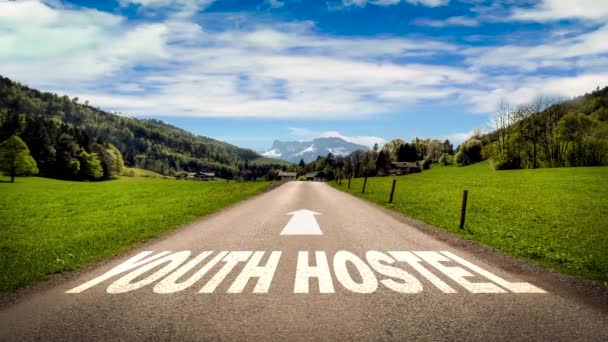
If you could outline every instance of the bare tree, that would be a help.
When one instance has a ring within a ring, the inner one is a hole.
[[[503,100],[498,104],[493,120],[494,124],[496,128],[496,132],[498,136],[497,143],[498,141],[498,151],[500,155],[508,154],[508,143],[510,136],[510,125],[513,118],[512,112],[514,112],[513,107],[511,104]]]
[[[550,98],[543,96],[538,96],[522,109],[522,113],[526,116],[523,122],[522,132],[525,137],[532,145],[532,154],[531,159],[533,168],[538,168],[538,153],[539,145],[542,145],[544,140],[545,122],[541,113],[548,108],[551,104]]]

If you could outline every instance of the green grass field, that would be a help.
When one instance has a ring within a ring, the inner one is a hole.
[[[0,291],[9,291],[44,278],[50,274],[73,269],[125,250],[132,244],[155,237],[168,230],[258,193],[269,186],[269,182],[203,182],[134,177],[125,177],[118,180],[99,182],[75,182],[36,178],[17,178],[15,184],[0,182]]]
[[[121,176],[126,177],[140,177],[159,178],[174,179],[174,177],[164,176],[158,173],[151,171],[143,169],[138,168],[134,168],[124,167],[123,171],[121,172]]]
[[[608,287],[608,167],[569,168],[501,171],[493,171],[486,162],[466,167],[442,167],[434,165],[432,169],[418,174],[396,177],[397,183],[393,205],[388,204],[392,177],[368,178],[365,194],[361,194],[363,179],[352,179],[350,192],[355,195],[386,206],[409,216],[469,239],[476,240],[509,254],[522,257],[569,274],[598,280]],[[463,189],[469,189],[469,194],[465,230],[460,230],[458,226]],[[341,185],[331,184],[347,192],[347,180]]]

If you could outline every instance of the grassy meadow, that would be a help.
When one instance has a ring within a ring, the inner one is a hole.
[[[118,180],[99,182],[76,182],[37,178],[17,178],[15,183],[0,182],[0,291],[9,291],[44,278],[50,274],[73,269],[125,250],[131,245],[154,237],[168,230],[258,193],[269,186],[269,182],[202,182],[136,177],[124,177]],[[9,178],[0,178],[3,182]]]
[[[142,177],[157,178],[174,179],[173,177],[165,176],[155,172],[148,170],[137,168],[124,167],[121,173],[121,176],[126,177]]]
[[[432,169],[421,173],[397,177],[397,182],[393,204],[388,204],[392,177],[377,177],[368,179],[365,194],[361,194],[363,178],[353,179],[349,191],[345,180],[341,186],[332,182],[333,186],[448,231],[493,247],[503,252],[531,260],[536,263],[556,269],[569,274],[598,280],[608,287],[608,167],[592,167],[497,171],[491,170],[487,162],[465,167],[444,167],[433,165]],[[465,230],[458,229],[463,188],[469,191]]]

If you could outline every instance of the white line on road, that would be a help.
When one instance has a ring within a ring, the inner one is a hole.
[[[284,228],[281,233],[281,235],[323,235],[319,225],[314,215],[320,215],[322,214],[309,210],[305,209],[301,209],[287,214],[293,216],[288,223]]]

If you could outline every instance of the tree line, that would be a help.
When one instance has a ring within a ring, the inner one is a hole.
[[[494,117],[495,130],[474,143],[483,145],[482,155],[484,159],[490,159],[496,169],[516,169],[525,168],[595,166],[608,165],[608,87],[571,100],[565,100],[561,98],[541,96],[524,105],[514,106],[504,102],[499,105]]]
[[[338,178],[384,176],[389,175],[394,166],[392,162],[408,162],[416,165],[421,169],[429,169],[433,163],[441,163],[446,166],[453,163],[455,151],[452,143],[448,140],[426,139],[416,138],[409,143],[401,139],[394,139],[386,143],[380,148],[377,143],[370,151],[358,150],[343,156],[330,153],[326,156],[320,156],[314,161],[306,163],[301,159],[300,164],[282,167],[284,171],[296,172],[300,176],[317,171],[322,171],[329,181]]]
[[[0,170],[10,176],[12,180],[19,175],[39,174],[46,177],[74,180],[95,180],[110,179],[120,174],[124,164],[120,151],[113,145],[104,141],[91,139],[87,133],[73,126],[54,120],[46,120],[39,116],[15,115],[9,115],[5,112],[0,111],[0,143]],[[29,164],[33,167],[24,167]]]
[[[274,161],[256,162],[260,157],[254,150],[244,149],[206,137],[196,135],[158,120],[142,120],[103,111],[91,106],[88,102],[80,103],[78,98],[71,98],[33,89],[0,76],[0,142],[18,134],[30,149],[35,160],[39,164],[40,174],[49,177],[69,179],[80,179],[97,178],[90,175],[97,175],[95,158],[99,159],[101,166],[108,171],[112,169],[103,160],[107,150],[115,148],[119,152],[126,166],[142,168],[166,175],[172,175],[179,171],[200,171],[215,172],[218,177],[248,179],[268,171]],[[93,165],[91,171],[76,170],[76,160],[81,165]]]

